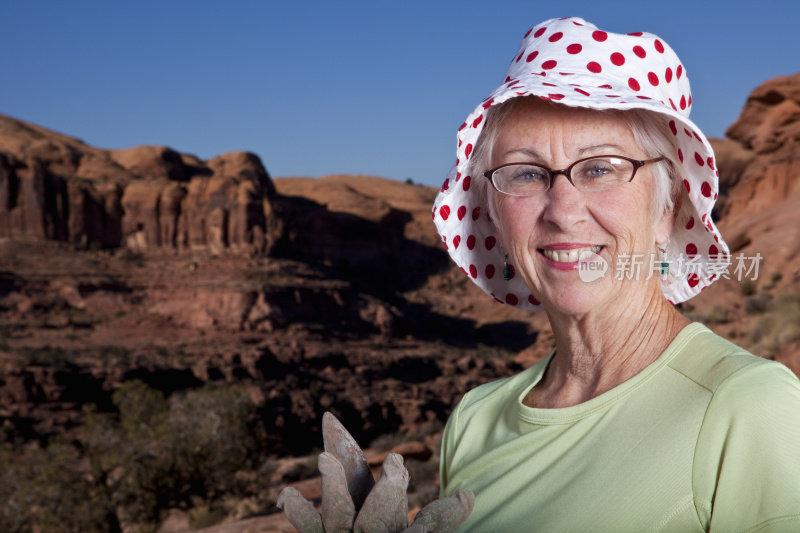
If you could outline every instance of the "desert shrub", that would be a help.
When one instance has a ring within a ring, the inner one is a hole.
[[[122,530],[108,499],[84,474],[78,449],[66,442],[55,442],[44,448],[33,446],[14,451],[7,449],[0,451],[0,530],[11,533],[36,531],[41,533],[94,531],[101,532],[118,532]]]
[[[749,338],[753,345],[753,350],[759,355],[768,357],[772,356],[779,351],[781,347],[791,343],[800,341],[800,295],[785,295],[778,298],[772,306],[755,322],[749,328]]]
[[[770,297],[766,294],[752,296],[747,298],[745,302],[744,309],[747,314],[758,314],[767,310],[770,302]]]
[[[740,293],[744,296],[749,296],[753,295],[756,291],[756,286],[754,282],[748,279],[747,279],[740,282],[739,285]]]
[[[161,393],[139,382],[130,382],[122,386],[112,398],[120,413],[117,418],[107,415],[92,415],[88,420],[82,438],[94,477],[108,492],[110,498],[123,512],[123,521],[158,523],[169,508],[191,508],[198,502],[216,503],[223,495],[247,492],[252,484],[242,483],[238,471],[259,466],[264,460],[260,446],[263,441],[250,423],[255,409],[243,389],[206,387],[167,400]]]

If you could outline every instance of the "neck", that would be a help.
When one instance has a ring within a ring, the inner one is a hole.
[[[690,322],[665,300],[658,287],[655,291],[648,291],[638,303],[627,299],[621,307],[624,311],[616,313],[607,308],[599,312],[591,312],[579,316],[548,313],[556,339],[556,354],[551,361],[541,382],[531,390],[523,403],[544,408],[564,407],[579,404],[610,390],[636,375],[657,359],[679,332]]]

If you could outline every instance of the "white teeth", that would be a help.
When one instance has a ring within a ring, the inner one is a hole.
[[[601,250],[601,245],[589,247],[558,251],[558,250],[543,249],[542,252],[550,260],[558,262],[575,262],[586,258],[592,254],[596,254]]]

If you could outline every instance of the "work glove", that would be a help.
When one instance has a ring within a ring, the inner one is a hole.
[[[407,523],[408,507],[407,493],[409,477],[400,454],[389,454],[384,461],[380,478],[375,482],[363,452],[352,437],[333,414],[326,412],[323,416],[323,438],[325,451],[319,455],[319,468],[322,478],[322,515],[295,488],[287,487],[280,493],[277,504],[300,533],[453,533],[466,519],[473,509],[474,495],[467,489],[460,489],[452,496],[431,502],[419,512],[410,527]]]

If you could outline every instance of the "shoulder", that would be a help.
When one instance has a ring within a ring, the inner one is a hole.
[[[706,390],[707,404],[695,446],[693,470],[693,488],[696,508],[701,522],[712,525],[711,531],[736,531],[763,526],[775,520],[789,520],[796,528],[800,506],[800,463],[796,459],[796,451],[800,446],[800,380],[782,364],[755,356],[702,327],[687,345],[672,367]]]
[[[771,391],[782,393],[800,389],[800,382],[794,374],[782,364],[755,356],[743,348],[717,335],[701,324],[691,324],[691,330],[678,354],[669,364],[671,368],[707,391],[714,399],[720,396],[760,394]]]

